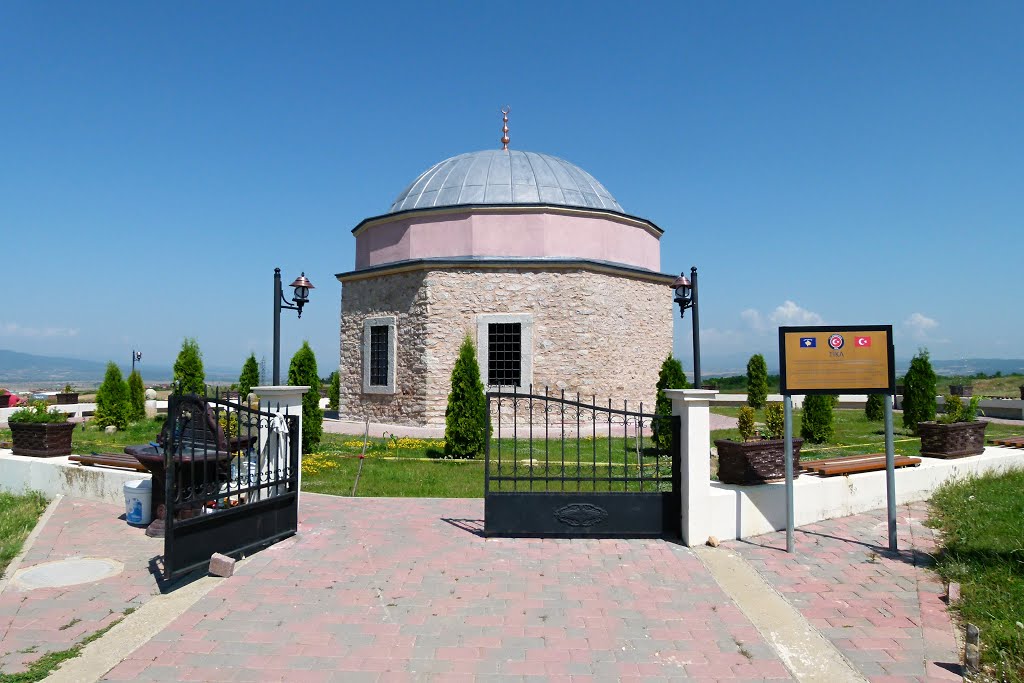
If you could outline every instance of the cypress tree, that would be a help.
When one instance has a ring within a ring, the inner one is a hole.
[[[486,399],[477,361],[475,347],[471,338],[467,335],[462,344],[451,375],[451,385],[446,412],[445,445],[445,456],[456,458],[473,458],[483,452],[489,428]]]
[[[193,338],[185,338],[173,367],[173,378],[174,392],[183,394],[190,393],[202,394],[205,390],[205,375],[202,360],[202,355],[197,341]]]
[[[319,445],[322,435],[323,412],[319,405],[320,396],[319,392],[320,382],[315,355],[308,342],[304,341],[302,345],[291,360],[288,373],[288,384],[292,386],[309,386],[310,388],[302,397],[302,445],[303,453],[307,453]]]
[[[328,407],[329,409],[335,411],[339,410],[340,400],[340,375],[338,371],[333,371],[329,378],[328,400],[329,398]]]
[[[818,394],[805,396],[803,406],[801,425],[801,436],[806,440],[813,443],[825,443],[831,440],[834,434],[833,417],[833,408],[835,401],[831,395]]]
[[[884,420],[884,401],[889,399],[881,394],[869,394],[865,408],[865,414],[868,420],[877,422]]]
[[[258,365],[254,353],[251,353],[244,363],[238,383],[239,387],[239,396],[244,401],[254,386],[258,386],[260,381]]]
[[[98,390],[96,398],[96,408],[94,413],[93,422],[99,427],[114,426],[121,430],[126,428],[131,416],[131,409],[128,386],[124,380],[121,372],[115,362],[108,362],[104,380]]]
[[[931,365],[928,351],[922,348],[913,358],[904,379],[904,392],[902,403],[904,427],[910,429],[916,434],[918,430],[917,425],[921,422],[934,420],[936,415],[936,387],[937,377]]]
[[[133,370],[130,374],[127,382],[130,406],[130,416],[132,421],[141,420],[145,418],[145,389],[141,375],[138,370]]]
[[[747,366],[747,373],[748,395],[747,402],[749,406],[756,409],[763,408],[767,402],[768,388],[768,374],[766,362],[762,354],[755,354],[749,360]]]
[[[671,445],[671,423],[669,419],[672,413],[671,401],[664,393],[664,389],[684,389],[689,387],[681,362],[670,353],[661,366],[657,384],[656,403],[655,412],[657,416],[652,424],[653,439],[657,449],[664,450]]]

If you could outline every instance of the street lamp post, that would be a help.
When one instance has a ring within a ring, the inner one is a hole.
[[[142,355],[140,351],[132,350],[132,372],[136,371],[135,370],[135,365],[136,361],[141,362]]]
[[[304,272],[289,286],[295,289],[292,301],[295,305],[289,304],[284,296],[281,281],[280,268],[275,268],[273,289],[274,309],[273,347],[273,385],[280,386],[280,317],[282,308],[296,310],[301,319],[302,308],[308,301],[309,290],[314,288],[311,282],[305,277]]]
[[[697,281],[697,269],[694,265],[691,269],[690,277],[688,280],[682,272],[671,285],[675,292],[675,301],[680,307],[681,318],[685,318],[685,312],[687,308],[692,308],[692,320],[694,383],[695,388],[701,388],[700,354],[699,331],[699,315]]]

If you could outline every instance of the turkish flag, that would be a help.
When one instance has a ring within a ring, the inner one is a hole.
[[[871,347],[871,337],[867,336],[855,337],[855,346],[860,347]]]

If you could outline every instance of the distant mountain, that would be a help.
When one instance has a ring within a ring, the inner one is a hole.
[[[945,377],[964,376],[972,376],[982,372],[989,376],[999,371],[1004,375],[1024,372],[1024,359],[969,358],[945,360],[932,358],[931,363],[936,373]],[[746,365],[749,355],[709,356],[702,355],[702,374],[703,378],[714,377],[726,377],[746,374]],[[909,366],[910,358],[896,358],[896,376],[904,375]],[[777,356],[773,358],[766,354],[769,373],[778,375]],[[684,354],[681,358],[688,377],[692,379],[692,359]]]
[[[63,382],[101,380],[107,364],[95,361],[60,357],[47,357],[0,349],[0,381],[8,383],[41,382]]]
[[[62,357],[43,356],[0,349],[0,385],[51,385],[68,383],[83,385],[97,385],[102,381],[106,368],[106,362]],[[173,375],[172,367],[145,365],[139,367],[147,383],[162,383],[170,381]],[[215,367],[206,367],[206,378],[208,382],[231,382],[238,380],[238,370]],[[122,372],[127,376],[131,366],[120,365]]]

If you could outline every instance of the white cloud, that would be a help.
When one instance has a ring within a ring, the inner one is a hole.
[[[21,325],[17,323],[0,323],[0,336],[7,337],[30,337],[34,338],[49,337],[76,337],[80,331],[76,328],[65,328],[49,327],[45,328],[27,327]]]
[[[801,307],[791,300],[786,300],[784,303],[776,308],[769,317],[772,322],[779,326],[792,326],[821,325],[825,324],[823,318],[818,314]]]
[[[933,331],[939,326],[937,321],[918,312],[914,312],[904,321],[903,325],[907,333],[916,341],[926,341],[931,340]]]
[[[766,331],[766,325],[763,317],[756,309],[745,309],[740,314],[741,319],[753,330],[758,331]]]

